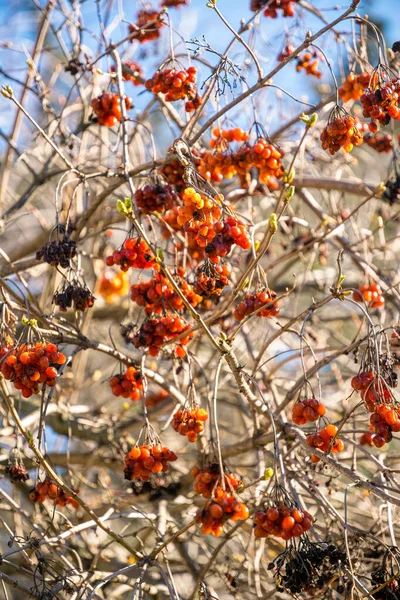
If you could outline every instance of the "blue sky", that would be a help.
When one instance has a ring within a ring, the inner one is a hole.
[[[205,35],[207,40],[217,50],[223,50],[232,37],[213,11],[206,7],[206,0],[192,0],[190,5],[181,9],[169,9],[174,27],[185,40]],[[275,65],[276,56],[284,45],[285,32],[289,32],[294,45],[298,45],[304,38],[304,32],[308,29],[315,33],[321,26],[321,22],[308,14],[304,19],[279,18],[275,20],[267,18],[261,18],[261,28],[256,48],[266,61],[261,63],[266,73],[270,64]],[[36,34],[37,23],[32,19],[32,5],[30,0],[0,0],[0,8],[3,19],[0,25],[1,41],[16,44],[24,44],[30,51]],[[387,43],[391,45],[399,34],[400,17],[395,18],[397,5],[397,14],[400,0],[385,0],[385,12],[382,11],[382,0],[362,0],[358,11],[363,15],[369,14],[372,19],[383,24]],[[292,93],[312,100],[316,98],[315,89],[316,79],[308,77],[303,73],[296,74],[291,64],[281,72],[274,82],[283,86]],[[250,0],[218,0],[218,7],[232,25],[236,28],[242,18],[248,19],[251,14],[249,10]],[[129,51],[133,52],[132,58],[139,58],[144,67],[145,76],[150,76],[159,65],[160,59],[153,44],[137,45],[128,45]],[[0,67],[7,71],[11,69],[14,76],[23,79],[26,71],[26,55],[0,48]],[[331,21],[347,8],[350,0],[313,0],[313,4],[321,10],[327,20]],[[98,28],[95,0],[86,0],[82,5],[84,24],[88,29]],[[326,36],[319,42],[334,65],[338,65],[337,45],[332,43],[332,37]],[[126,22],[133,21],[141,2],[132,0],[121,0],[120,4],[124,7]],[[7,134],[11,122],[9,112],[2,110],[0,114],[0,129]],[[98,54],[98,45],[88,33],[84,32],[83,39],[93,56]],[[127,25],[124,23],[109,33],[114,42],[127,34]],[[236,63],[241,64],[244,56],[242,46],[237,42],[231,56]],[[165,31],[160,47],[162,57],[168,53],[168,35]],[[138,97],[135,89],[135,102],[139,109],[148,99],[147,94]],[[322,82],[331,83],[331,78],[326,65],[322,67],[323,75]],[[339,25],[340,31],[350,31],[351,21]],[[54,63],[44,77],[45,81],[51,78],[54,68]],[[64,87],[60,87],[62,96],[70,82],[66,75]],[[199,80],[204,80],[209,73],[202,69]],[[108,6],[108,0],[102,0],[101,6]],[[146,58],[140,57],[143,50],[148,53]],[[175,33],[174,41],[179,42],[179,35]],[[176,52],[185,50],[182,43]],[[152,0],[152,5],[157,6],[159,1]],[[54,15],[62,16],[55,10]],[[247,82],[252,83],[251,75]],[[0,83],[4,81],[0,75]],[[228,94],[229,101],[233,97]],[[115,0],[114,7],[119,3]],[[105,62],[102,67],[107,69]],[[42,0],[43,6],[47,3]]]

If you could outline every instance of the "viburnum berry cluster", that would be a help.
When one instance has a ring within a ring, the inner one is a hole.
[[[293,422],[297,425],[303,425],[308,423],[317,421],[320,417],[326,415],[326,409],[322,402],[319,401],[315,398],[306,398],[306,399],[296,402],[293,407],[292,412],[292,418]]]
[[[231,178],[238,174],[242,187],[246,187],[248,175],[253,167],[258,170],[260,183],[264,183],[268,186],[270,190],[276,190],[278,186],[277,181],[283,177],[284,171],[282,160],[284,153],[281,149],[268,142],[265,138],[259,137],[253,145],[247,142],[241,145],[237,151],[235,152],[230,149],[223,151],[219,151],[217,146],[215,151],[211,152],[203,152],[200,156],[200,162],[198,168],[199,173],[208,180],[220,181],[224,178]]]
[[[34,344],[23,343],[13,347],[0,347],[0,361],[1,365],[0,369],[5,379],[11,381],[15,389],[20,390],[23,397],[28,398],[35,394],[40,394],[40,384],[50,387],[55,386],[58,369],[58,367],[66,362],[66,356],[60,352],[56,344],[38,342]]]
[[[114,250],[112,254],[106,257],[105,261],[107,266],[119,265],[122,271],[128,271],[129,268],[144,269],[152,268],[156,270],[159,268],[149,247],[143,239],[139,238],[127,238],[123,244],[122,248]]]
[[[392,404],[376,404],[373,414],[370,417],[370,430],[374,432],[371,436],[371,442],[375,447],[380,448],[392,440],[392,432],[400,432],[400,409],[398,405]]]
[[[251,240],[245,225],[241,220],[233,216],[229,216],[225,221],[218,221],[214,226],[215,237],[207,245],[205,249],[206,254],[209,258],[224,257],[230,253],[233,245],[236,245],[245,250],[249,250],[251,247]]]
[[[132,34],[132,41],[139,41],[139,43],[143,43],[157,39],[160,37],[160,30],[165,24],[162,19],[162,14],[157,11],[143,9],[137,13],[137,19],[135,24],[130,24],[128,28],[130,34]]]
[[[24,465],[19,451],[17,448],[13,448],[10,452],[8,462],[5,471],[5,473],[9,476],[11,483],[15,483],[24,482],[29,479],[29,475]]]
[[[224,523],[229,520],[233,521],[246,520],[249,516],[249,510],[247,506],[239,500],[234,492],[222,489],[221,487],[217,487],[212,496],[207,502],[203,508],[199,508],[194,519],[201,525],[201,532],[204,534],[211,534],[218,538],[224,531]]]
[[[204,431],[204,423],[208,418],[208,414],[206,410],[194,405],[192,408],[182,410],[180,409],[175,412],[173,416],[172,425],[173,429],[181,435],[183,436],[187,436],[189,442],[197,442],[198,434]]]
[[[268,566],[268,570],[274,570],[277,592],[286,592],[293,596],[315,597],[318,591],[326,590],[328,585],[340,570],[341,566],[347,567],[347,560],[346,551],[340,549],[331,543],[323,542],[313,543],[304,535],[297,544],[289,543],[283,553],[279,554]]]
[[[179,7],[184,5],[188,5],[190,2],[190,0],[163,0],[161,6],[166,7]]]
[[[287,541],[293,538],[298,538],[311,529],[313,521],[310,513],[284,503],[271,506],[264,510],[256,511],[253,521],[254,525],[254,535],[258,538],[265,538],[272,536],[280,538]]]
[[[120,271],[116,272],[110,268],[101,273],[98,281],[98,285],[97,289],[99,294],[107,301],[105,302],[112,304],[120,298],[128,294],[129,290],[129,277],[126,271]]]
[[[96,98],[91,101],[91,105],[97,118],[97,122],[101,125],[112,127],[121,121],[122,115],[120,96],[117,94],[113,94],[106,92],[104,92]],[[126,109],[130,110],[133,105],[132,100],[128,97],[124,97],[123,99]]]
[[[251,0],[250,6],[250,10],[255,11],[253,12],[260,10],[264,5],[268,4],[264,11],[264,16],[272,18],[277,18],[279,14],[278,10],[282,10],[282,16],[287,17],[293,17],[295,13],[294,7],[298,0]]]
[[[376,75],[364,71],[360,74],[350,73],[349,74],[338,91],[339,96],[344,102],[348,102],[351,100],[356,101],[360,99],[364,92],[364,90],[376,83],[377,79]]]
[[[327,125],[324,128],[320,137],[322,144],[322,148],[329,151],[332,156],[342,148],[347,152],[351,152],[354,146],[358,146],[363,142],[363,137],[361,132],[357,125],[356,119],[343,111],[343,109],[339,110],[339,106],[332,112]],[[341,117],[338,113],[342,111],[344,112]]]
[[[392,432],[400,432],[400,408],[393,396],[389,386],[397,385],[397,379],[393,379],[390,371],[386,374],[384,369],[385,376],[379,375],[370,368],[366,367],[356,376],[352,378],[351,384],[352,388],[360,392],[361,397],[364,401],[369,412],[371,412],[369,429],[372,432],[363,434],[361,438],[360,443],[364,445],[373,445],[380,448],[386,443],[390,442],[392,438]]]
[[[140,399],[143,388],[143,378],[140,369],[133,366],[129,366],[126,371],[112,377],[109,381],[110,388],[114,396],[118,397],[129,398],[133,401]]]
[[[287,58],[295,51],[295,47],[291,44],[286,44],[286,45],[283,50],[282,50],[278,56],[278,62],[282,62]]]
[[[194,487],[194,492],[209,500],[212,496],[214,491],[219,487],[221,487],[222,477],[224,477],[225,487],[233,491],[239,490],[242,484],[241,479],[235,474],[227,472],[224,468],[224,476],[221,475],[220,467],[218,463],[212,460],[209,464],[201,467],[197,466],[193,467],[191,472],[193,477],[195,478]]]
[[[316,50],[308,51],[298,57],[296,65],[296,71],[299,72],[303,70],[309,75],[314,76],[319,79],[322,77],[322,72],[318,70],[318,66],[321,59],[321,54]]]
[[[374,282],[368,285],[364,284],[357,290],[353,291],[353,299],[357,302],[364,302],[368,304],[369,308],[373,309],[376,308],[383,308],[385,304],[385,299],[381,287],[378,283]]]
[[[363,137],[363,141],[370,147],[379,153],[389,153],[393,152],[394,145],[393,141],[392,136],[388,134],[376,133],[366,133]]]
[[[126,61],[121,64],[122,72],[122,77],[124,81],[131,81],[135,86],[139,86],[143,84],[143,72],[142,68],[139,63],[132,61]],[[117,69],[115,65],[112,65],[111,69],[112,73],[116,73]]]
[[[388,201],[391,206],[396,203],[400,201],[400,174],[389,179],[386,183],[386,188],[382,196],[384,199]]]
[[[201,105],[202,99],[198,94],[196,85],[197,69],[192,66],[184,70],[166,69],[156,72],[151,79],[147,80],[145,84],[146,88],[155,94],[164,93],[166,102],[171,102],[181,100],[186,100],[185,107],[186,112],[191,112],[196,109]]]
[[[167,472],[169,467],[168,463],[176,461],[178,457],[175,453],[168,448],[158,443],[156,444],[146,444],[138,446],[134,446],[125,456],[125,464],[124,473],[125,479],[131,481],[137,479],[143,481],[149,481],[151,475],[163,472]]]
[[[35,503],[43,503],[47,498],[53,501],[56,506],[63,507],[70,505],[75,509],[79,508],[79,504],[76,499],[69,495],[48,476],[47,476],[44,481],[38,481],[34,489],[29,494],[30,499]]]
[[[183,178],[184,173],[184,169],[180,162],[175,160],[171,160],[173,161],[168,162],[161,167],[161,173],[167,182],[174,187],[178,194],[187,186]]]
[[[344,449],[343,441],[337,436],[338,432],[338,428],[332,424],[328,424],[322,429],[321,429],[316,433],[311,433],[307,435],[306,440],[307,444],[324,452],[328,451],[333,439],[334,441],[331,447],[331,453],[337,453],[342,452]],[[320,459],[317,455],[312,455],[311,459],[313,463],[319,463]]]
[[[371,118],[374,123],[378,122],[382,126],[387,125],[391,119],[400,120],[400,78],[394,78],[390,79],[386,73],[378,72],[378,82],[372,89],[368,89],[360,98],[363,111],[363,116],[367,118]]]
[[[152,212],[164,213],[167,210],[172,208],[178,204],[179,197],[172,186],[168,184],[164,185],[160,183],[153,185],[147,185],[140,189],[136,190],[135,195],[135,201],[142,214],[148,214]]]
[[[128,333],[126,337],[126,341],[131,341],[135,348],[147,348],[149,356],[158,356],[161,348],[166,341],[171,340],[183,334],[190,329],[190,325],[186,323],[182,317],[169,314],[159,317],[151,317],[146,319],[135,333]],[[189,334],[183,337],[180,337],[179,342],[175,349],[175,355],[179,358],[184,358],[187,352],[183,346],[188,344],[194,334]]]
[[[36,253],[36,259],[41,260],[53,266],[60,266],[67,269],[70,265],[70,261],[76,256],[76,242],[70,239],[69,234],[65,233],[61,239],[46,242]]]
[[[221,198],[217,197],[213,200],[197,192],[193,187],[189,187],[184,190],[182,195],[183,205],[178,208],[177,223],[181,228],[182,226],[189,239],[194,239],[199,247],[205,248],[209,242],[213,239],[216,233],[214,227],[221,215]]]
[[[207,258],[198,268],[196,272],[196,279],[194,287],[194,292],[202,296],[207,298],[213,295],[219,296],[225,287],[229,285],[229,280],[232,270],[231,266],[227,263],[225,264],[214,264]]]
[[[247,142],[249,138],[249,134],[240,128],[225,129],[217,128],[212,129],[212,138],[210,141],[210,148],[225,148],[227,144],[235,142]]]
[[[53,302],[62,312],[66,312],[68,308],[73,307],[77,311],[83,311],[94,306],[95,298],[86,284],[76,279],[70,282],[64,282],[61,288],[54,293]]]
[[[161,314],[166,308],[177,311],[182,311],[186,308],[183,300],[172,287],[168,279],[161,272],[155,272],[152,279],[132,285],[130,289],[130,299],[139,306],[144,306],[147,314]],[[201,302],[203,298],[195,292],[192,286],[185,280],[185,268],[179,267],[174,278],[182,293],[191,306],[195,307]]]
[[[255,316],[269,318],[279,315],[279,309],[278,302],[274,301],[276,297],[276,293],[274,291],[267,289],[263,290],[260,290],[252,294],[247,294],[245,298],[236,308],[233,313],[234,318],[239,321],[258,310],[257,315]],[[260,310],[262,307],[269,304],[271,305]]]

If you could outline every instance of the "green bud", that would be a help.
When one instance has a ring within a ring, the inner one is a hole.
[[[293,182],[295,175],[295,169],[294,167],[288,172],[289,171],[285,171],[283,178],[283,182],[289,184]]]
[[[132,199],[130,198],[125,198],[124,201],[125,207],[130,210],[132,209]]]
[[[278,228],[277,215],[274,213],[272,213],[269,220],[269,225],[272,232],[274,233],[276,232]]]
[[[295,188],[294,186],[290,186],[287,190],[285,199],[287,203],[289,201],[290,201],[293,196],[294,196],[295,192]]]
[[[37,320],[33,318],[29,319],[25,316],[22,316],[21,321],[22,325],[26,326],[37,327],[38,327],[38,325]]]
[[[128,212],[124,202],[121,200],[117,200],[116,205],[116,207],[119,213],[125,216],[129,213]]]
[[[13,94],[13,90],[8,84],[7,86],[3,86],[3,88],[1,91],[2,95],[7,98],[9,99],[12,98]]]
[[[316,113],[314,113],[310,116],[303,113],[300,117],[300,119],[306,126],[307,127],[313,127],[317,122],[318,118],[318,114]]]
[[[157,257],[160,261],[164,261],[164,252],[162,248],[158,248],[157,251]]]
[[[265,481],[273,477],[274,475],[274,470],[270,467],[266,469],[265,469],[263,477]]]

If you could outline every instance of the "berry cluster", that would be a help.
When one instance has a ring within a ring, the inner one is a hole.
[[[121,121],[122,115],[121,104],[119,95],[106,92],[91,101],[92,108],[97,117],[97,122],[101,125],[112,127]],[[125,106],[128,111],[133,107],[132,101],[129,97],[124,97]]]
[[[70,260],[76,256],[76,244],[66,233],[61,240],[54,241],[45,243],[40,250],[36,251],[36,259],[41,260],[53,266],[60,266],[63,268],[68,268],[70,264]]]
[[[28,398],[33,394],[38,394],[40,391],[39,384],[42,383],[50,388],[56,384],[57,366],[64,364],[67,361],[65,355],[58,350],[58,345],[51,343],[44,344],[39,342],[35,344],[20,344],[14,348],[10,347],[0,347],[0,359],[1,365],[0,369],[5,379],[11,381],[16,389],[21,391],[23,397]]]
[[[196,80],[197,69],[194,67],[189,67],[188,69],[179,71],[172,69],[166,69],[156,72],[151,79],[147,80],[145,84],[146,88],[155,94],[164,93],[166,102],[171,102],[181,100],[186,100],[185,108],[187,112],[191,112],[200,106],[202,99],[197,93]]]
[[[165,164],[161,167],[161,172],[164,177],[169,184],[175,187],[176,191],[180,193],[186,185],[183,179],[184,169],[180,162],[176,161],[172,161]]]
[[[278,555],[268,566],[268,570],[275,570],[275,579],[277,592],[287,592],[292,597],[312,598],[318,596],[317,591],[326,591],[329,584],[339,571],[342,566],[347,564],[346,552],[341,550],[332,544],[328,544],[324,542],[314,543],[303,537],[298,544],[290,544],[283,553]]]
[[[372,284],[368,285],[364,284],[357,290],[353,292],[353,299],[357,302],[366,302],[369,306],[369,308],[383,308],[385,304],[385,300],[382,294],[382,289],[378,283],[373,282]]]
[[[338,432],[338,428],[332,424],[328,424],[328,425],[315,434],[307,434],[306,441],[309,446],[313,447],[325,452],[327,451],[333,439],[336,438],[331,448],[332,453],[338,453],[343,451],[344,447],[343,441],[336,437]],[[320,460],[316,455],[312,455],[311,460],[315,463],[319,462]]]
[[[379,153],[391,153],[394,147],[393,142],[392,136],[388,134],[374,133],[366,133],[363,137],[363,141],[370,147]]]
[[[165,210],[170,209],[175,206],[178,202],[179,197],[171,185],[155,184],[157,185],[148,185],[135,191],[135,200],[138,207],[141,210],[142,214],[148,214],[154,212],[163,213]]]
[[[143,390],[143,379],[140,370],[130,365],[125,372],[112,377],[109,381],[110,388],[114,396],[118,397],[129,398],[133,401],[138,400],[141,394],[141,390]]]
[[[108,269],[100,275],[98,283],[98,293],[105,299],[107,303],[114,303],[117,299],[126,295],[129,290],[129,277],[127,273],[123,271],[116,272],[110,269]]]
[[[294,5],[299,0],[269,0],[251,0],[250,9],[255,12],[261,9],[268,2],[268,5],[264,12],[264,16],[272,18],[278,18],[278,10],[282,10],[282,16],[287,17],[293,17],[295,13],[294,9]]]
[[[293,422],[297,425],[303,425],[308,423],[317,421],[319,417],[323,416],[326,412],[326,408],[321,402],[314,398],[309,398],[298,402],[293,406],[292,413],[292,418]]]
[[[396,203],[400,201],[400,174],[386,181],[386,188],[382,196],[386,200],[388,201],[391,206]]]
[[[87,286],[76,280],[69,283],[64,283],[60,291],[56,291],[53,297],[53,302],[62,312],[66,312],[72,305],[75,311],[83,311],[94,306],[95,298]]]
[[[194,239],[199,247],[205,248],[215,235],[214,225],[221,215],[221,211],[220,206],[221,202],[219,197],[216,197],[214,201],[199,193],[194,188],[190,187],[185,189],[182,196],[184,206],[178,207],[177,224],[184,229],[190,239]]]
[[[131,481],[137,479],[144,481],[148,481],[153,473],[168,472],[168,463],[177,460],[177,455],[166,447],[162,447],[159,443],[155,445],[149,444],[133,447],[125,456],[125,462],[124,475],[126,479]]]
[[[178,7],[189,4],[190,0],[163,0],[161,6],[166,7]]]
[[[363,111],[363,116],[371,118],[374,122],[378,121],[382,126],[387,125],[391,119],[400,120],[400,78],[393,78],[392,80],[379,83],[375,86],[373,90],[368,90],[362,95],[360,99]]]
[[[207,410],[196,407],[189,410],[179,410],[174,413],[173,417],[172,426],[174,430],[183,436],[187,436],[189,442],[196,442],[197,440],[198,434],[204,431],[204,423],[208,418]]]
[[[299,72],[302,70],[305,70],[306,74],[314,76],[320,79],[322,76],[322,72],[318,70],[318,67],[320,59],[320,54],[315,50],[312,52],[309,51],[298,57],[296,65],[296,71]]]
[[[276,293],[271,290],[261,290],[252,294],[247,294],[245,298],[236,308],[233,313],[234,318],[239,321],[259,309],[259,311],[256,316],[270,318],[279,315],[279,308],[278,303],[274,301],[276,297]],[[272,305],[260,310],[261,307],[270,304]]]
[[[119,265],[122,271],[128,271],[129,268],[145,269],[152,268],[157,270],[158,266],[147,243],[142,238],[127,238],[124,243],[121,249],[116,249],[111,255],[107,256],[105,261],[107,266]]]
[[[224,178],[231,178],[236,175],[239,175],[243,188],[246,184],[246,179],[248,174],[252,168],[258,169],[260,182],[267,184],[271,190],[277,189],[277,179],[283,178],[284,168],[281,160],[284,156],[284,152],[273,145],[263,138],[259,138],[254,145],[246,144],[242,145],[236,152],[229,150],[227,151],[205,152],[201,154],[198,170],[207,180],[220,181]]]
[[[331,120],[323,130],[320,137],[322,144],[322,148],[329,151],[332,156],[342,148],[347,152],[351,152],[354,146],[359,146],[363,140],[362,134],[357,126],[355,118],[347,114],[342,117],[339,116]]]
[[[153,40],[158,39],[160,35],[160,30],[165,24],[161,19],[161,14],[153,10],[142,10],[138,12],[136,24],[134,25],[129,25],[128,29],[130,34],[136,34],[132,36],[132,43],[135,39],[141,43]]]
[[[291,44],[287,44],[282,51],[278,56],[278,62],[282,62],[287,58],[295,51],[295,47]]]
[[[191,474],[195,478],[194,487],[194,492],[202,496],[207,499],[210,499],[216,490],[221,487],[221,476],[219,464],[214,461],[207,466],[201,468],[197,466],[193,467]],[[225,485],[232,491],[237,490],[242,483],[240,479],[237,475],[225,472],[224,477]]]
[[[201,532],[204,534],[211,534],[218,538],[223,532],[224,523],[228,520],[234,521],[245,520],[249,517],[249,511],[247,506],[239,501],[235,494],[218,487],[215,491],[211,499],[205,504],[204,508],[198,510],[195,518],[198,523],[201,523]]]
[[[222,264],[213,265],[208,258],[206,259],[202,265],[197,269],[196,276],[196,281],[194,287],[194,292],[207,298],[213,295],[219,296],[223,290],[229,283],[229,279],[232,270],[229,264],[220,265]]]
[[[338,89],[339,97],[344,101],[342,102],[347,102],[351,100],[356,101],[360,99],[366,89],[372,85],[377,82],[377,77],[366,72],[362,72],[362,73],[358,75],[354,73],[350,73],[347,77],[342,86]]]
[[[19,452],[17,448],[13,448],[10,452],[9,459],[5,471],[6,474],[9,475],[11,483],[17,483],[26,481],[29,479],[29,475],[23,463]]]
[[[168,315],[157,318],[149,318],[144,321],[139,330],[132,336],[127,337],[136,348],[147,347],[149,356],[156,356],[159,354],[161,347],[166,341],[174,338],[188,330],[190,327],[181,317],[172,315]],[[186,350],[182,347],[188,344],[193,335],[193,333],[179,340],[179,344],[175,350],[176,357],[183,358],[186,354]]]
[[[307,511],[303,511],[285,504],[278,504],[280,505],[270,507],[266,510],[257,512],[254,516],[254,533],[255,537],[262,538],[273,536],[280,538],[287,541],[295,537],[299,537],[304,533],[310,530],[312,526],[312,516]]]
[[[135,85],[133,86],[138,86],[142,85],[143,73],[141,66],[137,63],[132,61],[125,61],[122,65],[122,76],[124,81],[130,81]],[[115,73],[117,69],[114,64],[111,68],[111,72]]]
[[[172,288],[167,278],[157,271],[152,279],[132,285],[130,289],[130,298],[139,306],[144,306],[147,314],[161,314],[166,306],[176,311],[180,311],[185,310],[185,305],[182,299]],[[192,286],[184,279],[185,271],[183,268],[178,268],[177,273],[178,277],[175,279],[182,293],[190,304],[195,307],[204,299],[194,291]]]
[[[226,129],[214,128],[212,131],[213,138],[210,141],[210,147],[219,149],[224,147],[228,144],[234,142],[247,142],[249,138],[249,134],[240,128]]]
[[[369,429],[374,432],[371,437],[371,441],[375,447],[380,448],[386,443],[390,442],[392,438],[392,432],[400,432],[400,412],[399,408],[391,404],[376,404],[374,412],[370,415],[370,425]]]
[[[366,370],[361,372],[356,376],[354,376],[351,381],[351,386],[353,389],[361,392],[361,397],[366,403],[368,409],[371,413],[375,410],[375,404],[380,402],[384,403],[389,400],[390,400],[391,396],[390,392],[382,380],[378,380],[376,373],[371,370]]]
[[[29,495],[31,500],[36,503],[43,503],[48,498],[52,500],[56,506],[65,507],[66,505],[70,505],[75,509],[79,508],[79,503],[71,496],[59,487],[49,476],[43,481],[39,481]]]
[[[244,223],[240,220],[230,215],[224,222],[218,221],[214,226],[214,230],[216,234],[212,241],[207,244],[205,251],[208,257],[212,258],[219,257],[226,257],[230,252],[233,245],[237,245],[245,250],[249,250],[251,247],[251,240]]]

